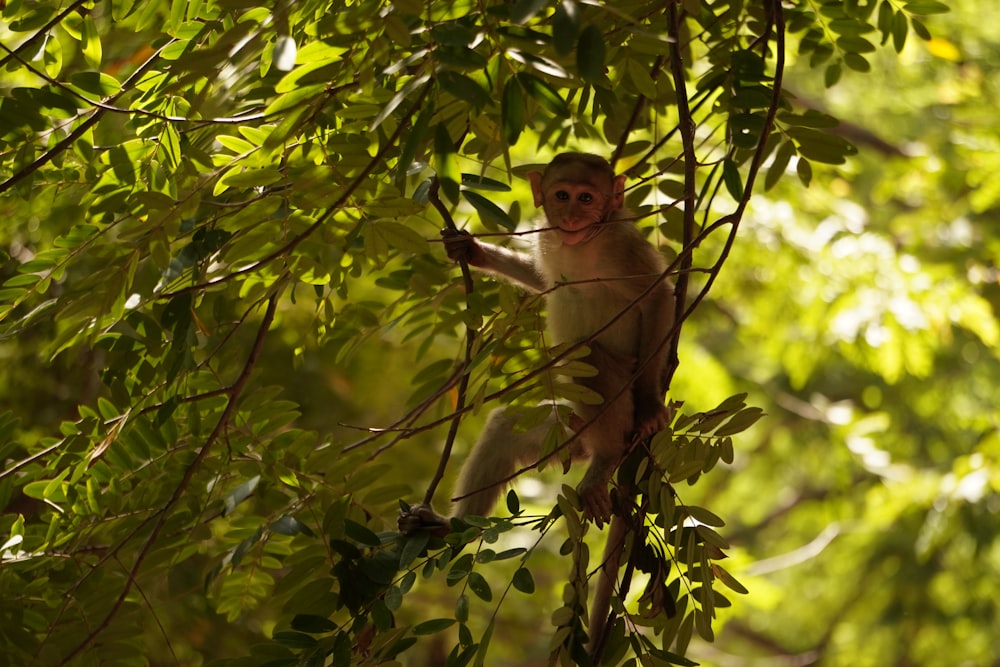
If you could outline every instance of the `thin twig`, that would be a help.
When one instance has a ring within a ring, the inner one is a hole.
[[[471,364],[477,332],[473,327],[466,325],[466,342],[462,373],[458,383],[456,402],[456,410],[451,420],[444,447],[435,474],[426,491],[423,501],[424,505],[430,506],[437,487],[444,476],[457,434],[466,400],[471,370]],[[450,231],[458,231],[453,219],[439,196],[439,180],[434,178],[428,196],[429,200],[438,211]],[[469,298],[473,290],[473,281],[467,261],[463,259],[460,263],[468,307]]]

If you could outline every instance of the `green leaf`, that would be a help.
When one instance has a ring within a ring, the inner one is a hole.
[[[82,35],[82,42],[81,49],[88,66],[95,70],[100,70],[102,61],[102,48],[100,36],[90,13],[83,14]]]
[[[895,14],[891,20],[891,31],[893,42],[893,46],[897,53],[901,52],[905,45],[909,30],[909,24],[906,16],[901,12]]]
[[[75,73],[70,76],[70,81],[72,86],[84,92],[100,98],[109,97],[121,91],[121,83],[110,75],[102,72],[87,71]]]
[[[526,22],[532,18],[547,4],[547,0],[517,0],[511,10],[509,19],[511,23],[522,24]]]
[[[420,636],[434,634],[442,631],[450,627],[456,623],[456,620],[451,618],[438,618],[420,623],[413,628],[413,634]]]
[[[515,145],[525,126],[525,105],[521,88],[516,77],[512,77],[506,81],[503,90],[501,108],[501,118],[504,137],[508,145]]]
[[[730,436],[744,431],[757,422],[764,414],[760,408],[754,407],[749,407],[739,411],[726,423],[717,429],[713,434],[717,436]]]
[[[520,509],[519,500],[514,488],[507,491],[506,504],[509,512],[513,515],[519,514]]]
[[[381,546],[381,541],[375,533],[365,526],[350,519],[345,519],[344,523],[345,535],[351,539],[363,545],[375,547]]]
[[[867,72],[871,71],[871,65],[865,57],[855,53],[844,53],[843,61],[850,69],[860,72]]]
[[[948,5],[937,0],[909,0],[903,6],[904,11],[914,14],[927,15],[946,13],[951,11]]]
[[[842,69],[838,61],[827,66],[824,73],[824,84],[828,89],[837,83],[841,77]]]
[[[458,21],[448,21],[448,22],[433,24],[430,30],[431,35],[434,41],[439,44],[449,46],[467,46],[471,44],[476,40],[477,32]]]
[[[438,81],[443,88],[457,98],[472,103],[478,110],[492,103],[492,96],[478,83],[469,77],[454,71],[441,71],[438,76]]]
[[[455,610],[455,619],[460,622],[463,623],[467,622],[469,617],[469,599],[467,595],[461,594],[456,601]]]
[[[577,45],[577,69],[581,78],[591,84],[596,84],[602,81],[605,75],[605,67],[606,49],[603,32],[595,25],[589,25],[581,32]]]
[[[472,188],[478,190],[504,192],[510,192],[511,188],[508,184],[483,176],[475,174],[462,173],[461,178],[461,184],[466,187]]]
[[[636,87],[640,94],[647,99],[656,99],[658,95],[656,84],[646,67],[634,60],[629,60],[627,64],[627,72],[630,79]]]
[[[420,112],[411,128],[399,157],[394,179],[394,183],[399,193],[405,193],[406,179],[409,171],[414,164],[415,156],[420,152],[424,145],[430,120],[434,112],[434,104],[428,104]]]
[[[103,397],[98,397],[98,409],[103,419],[109,421],[116,419],[120,414],[120,412],[116,406],[109,400]]]
[[[527,568],[522,567],[515,572],[512,581],[514,588],[526,594],[532,594],[535,590],[535,583],[531,574]]]
[[[554,87],[536,76],[523,72],[516,74],[518,80],[522,85],[529,96],[536,100],[541,106],[557,116],[564,117],[569,116],[569,108],[565,101]]]
[[[744,195],[742,178],[736,165],[732,160],[728,159],[723,162],[723,179],[728,193],[733,199],[739,201]]]
[[[292,516],[285,515],[270,524],[268,529],[274,532],[280,534],[292,536],[299,534],[303,534],[309,536],[314,536],[315,534],[310,527]]]
[[[557,52],[562,55],[568,55],[576,45],[580,32],[580,13],[579,8],[575,0],[562,0],[554,11],[551,22],[553,43]]]
[[[713,564],[713,571],[716,577],[725,585],[730,589],[739,594],[748,594],[749,590],[745,587],[727,571],[722,567],[716,564]]]
[[[808,187],[811,182],[813,173],[811,165],[808,160],[803,157],[797,161],[796,168],[796,172],[800,180],[804,186]]]
[[[469,573],[468,580],[469,589],[481,599],[486,602],[490,602],[493,596],[491,589],[487,581],[480,573],[474,571]]]
[[[708,526],[719,527],[725,526],[724,520],[720,517],[708,510],[699,506],[687,505],[682,508],[687,515],[699,522]]]
[[[297,88],[287,93],[281,95],[270,104],[264,111],[265,116],[277,116],[282,113],[300,106],[323,94],[327,86],[325,83],[318,83]]]
[[[418,530],[411,534],[403,537],[403,546],[400,553],[399,566],[400,569],[406,569],[425,549],[430,539],[430,532],[423,530]]]
[[[795,147],[793,142],[789,141],[785,141],[780,144],[768,169],[765,179],[765,190],[770,190],[782,177],[785,173],[792,157],[795,153]]]
[[[252,495],[256,489],[261,479],[261,475],[256,475],[237,487],[224,497],[224,507],[223,516],[229,516],[237,506]]]
[[[476,653],[476,658],[474,663],[474,667],[482,667],[486,664],[485,661],[494,630],[496,617],[494,614],[490,619],[490,622],[482,637]]]
[[[458,201],[460,192],[459,183],[460,177],[454,143],[444,123],[436,125],[435,132],[435,147],[434,151],[435,167],[441,190],[453,204]]]
[[[517,226],[501,208],[485,197],[475,192],[467,190],[462,190],[461,194],[476,210],[486,225],[495,225],[512,231]]]
[[[442,46],[434,51],[434,55],[440,64],[445,67],[469,71],[472,70],[479,70],[485,68],[488,62],[484,56],[472,49],[465,46]]]
[[[849,53],[868,53],[876,51],[876,47],[867,40],[859,36],[841,36],[836,41],[837,46],[841,49]]]
[[[911,18],[911,26],[913,30],[919,38],[925,41],[930,41],[932,37],[929,31],[921,21],[915,18]]]
[[[430,78],[429,76],[425,75],[420,77],[416,77],[410,81],[398,92],[389,101],[376,116],[369,128],[369,132],[380,126],[388,116],[400,106],[405,99],[419,88],[425,85]]]
[[[293,629],[302,632],[314,634],[318,634],[331,632],[337,629],[337,625],[332,621],[326,617],[310,614],[297,614],[292,619],[290,624]]]
[[[390,246],[412,254],[423,254],[429,252],[430,248],[426,239],[413,229],[400,223],[389,220],[381,220],[373,224],[374,228],[378,234],[382,236]]]
[[[842,138],[828,133],[815,130],[810,128],[792,127],[787,129],[787,134],[796,141],[798,153],[807,159],[829,164],[841,164],[845,161],[847,156],[855,154],[857,150],[848,141]]]

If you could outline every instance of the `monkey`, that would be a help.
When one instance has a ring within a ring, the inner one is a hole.
[[[647,437],[667,425],[670,414],[663,401],[668,349],[664,342],[673,325],[673,288],[663,276],[665,260],[624,213],[624,175],[616,175],[608,161],[595,154],[570,152],[558,154],[542,171],[527,174],[535,206],[542,209],[546,225],[540,226],[532,255],[477,241],[465,231],[442,231],[447,256],[544,295],[551,338],[555,344],[586,342],[590,353],[583,359],[597,370],[596,376],[575,380],[603,397],[600,405],[574,404],[570,427],[579,432],[569,449],[572,460],[589,457],[591,462],[577,489],[585,516],[600,527],[610,519],[612,508],[608,487],[611,477],[633,436]],[[513,418],[501,407],[490,414],[482,434],[463,467],[456,488],[457,501],[451,516],[488,515],[498,499],[502,484],[519,466],[539,460],[542,440],[557,418],[555,412],[546,422],[523,433],[515,433]],[[424,505],[412,508],[406,526],[448,523]]]
[[[534,250],[530,255],[477,241],[465,231],[442,231],[447,257],[544,295],[550,332],[555,344],[584,342],[590,350],[584,360],[596,369],[596,375],[575,380],[603,397],[601,405],[574,403],[568,426],[577,433],[569,447],[571,461],[589,457],[591,462],[577,488],[585,517],[600,528],[611,519],[612,505],[608,487],[614,472],[635,436],[645,438],[663,429],[670,421],[670,410],[664,405],[669,351],[667,340],[674,325],[673,285],[665,278],[666,262],[657,250],[633,224],[624,211],[624,175],[616,175],[608,160],[595,154],[570,152],[558,154],[543,170],[527,174],[535,205],[543,210],[545,223],[539,227]],[[489,515],[501,493],[501,486],[522,465],[538,461],[545,436],[559,419],[555,409],[545,422],[524,432],[515,431],[515,421],[503,407],[491,411],[482,434],[463,466],[456,487],[453,517]],[[595,657],[602,649],[603,635],[627,530],[624,519],[617,517],[611,523],[590,616],[590,650]],[[399,528],[405,534],[422,527],[442,536],[447,534],[449,521],[424,504],[400,513]]]

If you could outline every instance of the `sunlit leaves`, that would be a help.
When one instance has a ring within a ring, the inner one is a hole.
[[[18,599],[0,610],[3,645],[31,650],[12,664],[57,663],[95,628],[93,659],[111,665],[150,653],[133,624],[153,610],[182,659],[211,660],[188,642],[190,626],[206,610],[232,621],[233,653],[264,640],[246,662],[389,663],[426,636],[454,644],[446,664],[491,664],[496,619],[533,594],[531,617],[556,621],[546,641],[565,664],[580,663],[592,560],[575,491],[506,500],[513,519],[469,518],[444,539],[420,531],[403,537],[392,530],[398,499],[419,497],[452,409],[464,324],[484,325],[470,362],[473,401],[459,438],[474,438],[474,424],[502,391],[529,426],[552,417],[538,402],[558,397],[595,402],[593,393],[565,381],[535,382],[547,354],[538,301],[488,279],[464,296],[436,240],[439,220],[427,201],[434,175],[458,224],[477,218],[490,233],[514,231],[525,189],[508,171],[554,149],[616,143],[627,128],[629,161],[666,138],[646,165],[634,165],[647,191],[685,202],[672,86],[663,63],[677,43],[664,37],[662,12],[647,16],[609,4],[526,0],[487,7],[403,1],[275,8],[227,2],[125,2],[56,16],[54,8],[11,0],[2,11],[11,41],[0,98],[0,180],[8,223],[0,295],[6,400],[24,410],[27,426],[0,437],[0,452],[12,466],[0,479],[0,497],[9,500],[6,549],[23,549],[25,559],[0,577]],[[695,631],[708,638],[723,589],[743,590],[715,561],[726,543],[721,517],[675,490],[734,457],[734,443],[761,415],[741,399],[681,417],[619,478],[647,504],[647,536],[630,547],[650,583],[636,610],[615,599],[614,659],[677,664]],[[747,160],[767,128],[775,53],[757,10],[735,8],[706,24],[704,7],[688,1],[682,57],[697,128],[698,207],[719,191],[739,199],[750,183]],[[940,2],[879,3],[877,26],[843,2],[785,7],[805,55],[834,80],[868,66],[880,36],[899,50]],[[766,185],[794,170],[808,181],[814,163],[844,164],[852,149],[816,117],[781,110]],[[955,299],[951,314],[962,327],[995,342],[987,302]],[[561,446],[567,434],[557,427],[545,439],[548,453]],[[557,533],[535,547],[526,525]],[[877,366],[897,374],[918,355]],[[982,187],[972,197],[986,212],[990,195]],[[109,603],[124,593],[125,604],[105,618]],[[550,574],[561,541],[564,569]],[[72,599],[72,614],[52,603]],[[565,583],[562,600],[545,597]],[[501,541],[514,529],[516,547]]]

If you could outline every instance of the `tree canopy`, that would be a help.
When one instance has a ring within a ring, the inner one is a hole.
[[[998,205],[997,34],[973,0],[764,0],[385,2],[372,0],[257,3],[252,0],[5,0],[0,5],[0,636],[11,665],[586,665],[997,665],[1000,552],[1000,324]],[[533,214],[524,175],[563,149],[602,153],[629,177],[626,199],[641,229],[666,256],[678,294],[672,426],[635,449],[616,474],[632,528],[602,652],[586,652],[587,606],[605,535],[582,520],[573,488],[580,474],[553,463],[519,476],[495,517],[471,518],[445,539],[396,531],[399,507],[431,498],[443,508],[458,464],[493,406],[512,405],[524,428],[538,422],[550,401],[581,396],[564,374],[579,369],[579,349],[549,349],[541,300],[484,275],[464,276],[437,243],[440,228],[455,225],[495,242],[523,247]]]

